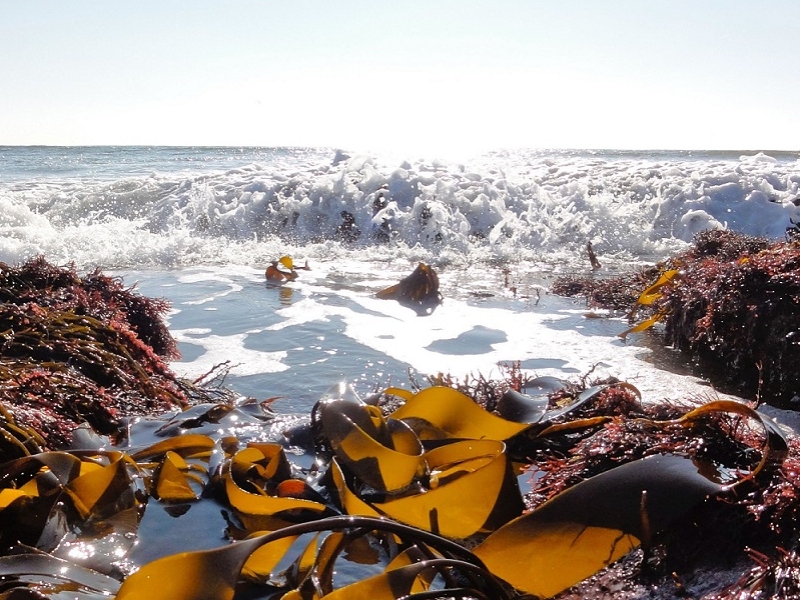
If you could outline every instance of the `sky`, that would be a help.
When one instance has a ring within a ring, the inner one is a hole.
[[[800,4],[797,0],[365,0],[23,0],[0,1],[0,145],[175,145],[318,146],[360,150],[389,148],[428,151],[540,148],[800,150]]]

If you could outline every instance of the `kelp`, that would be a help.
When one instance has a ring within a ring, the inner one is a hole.
[[[535,397],[509,390],[494,415],[454,388],[430,387],[416,392],[390,387],[381,396],[404,401],[386,414],[345,388],[335,388],[319,402],[312,427],[318,438],[317,476],[294,467],[280,443],[253,441],[242,446],[179,428],[162,428],[173,436],[146,447],[104,451],[49,452],[23,457],[0,466],[0,521],[5,545],[21,542],[46,553],[57,552],[62,536],[103,536],[135,532],[137,519],[148,503],[194,503],[213,496],[231,510],[230,546],[171,555],[144,565],[104,591],[121,599],[168,593],[172,599],[233,599],[239,590],[258,585],[280,598],[335,598],[366,594],[373,598],[426,597],[519,598],[527,594],[551,597],[641,545],[650,547],[667,526],[714,495],[734,502],[739,490],[774,474],[787,449],[783,436],[770,420],[744,404],[720,401],[663,416],[639,405],[636,388],[624,382],[600,383],[577,394],[553,392],[556,381],[539,382],[551,391]],[[550,493],[544,503],[531,503],[551,482],[543,481],[524,497],[517,484],[520,466],[537,460],[536,470],[564,453],[563,466],[573,462],[568,449],[625,423],[649,431],[651,439],[684,437],[686,445],[635,443],[639,453],[623,456]],[[83,567],[76,565],[75,579],[39,589],[47,598],[59,586],[71,585],[89,599],[99,591],[84,581]],[[333,576],[343,564],[369,566],[363,578],[342,582]],[[31,589],[34,571],[20,561],[12,589]],[[203,413],[223,424],[232,411],[207,408]],[[747,438],[735,432],[747,421],[756,433]],[[713,437],[735,441],[732,446],[713,448]]]
[[[394,299],[403,305],[414,309],[420,314],[430,314],[442,301],[442,296],[439,290],[439,280],[436,271],[430,266],[424,263],[419,263],[412,273],[405,277],[398,283],[377,292],[376,297],[383,299]]]
[[[173,389],[190,399],[202,393],[146,362],[147,352],[126,347],[101,318],[38,307],[29,311],[7,310],[21,320],[7,339],[10,356],[1,361],[9,382],[20,373],[28,378],[4,388],[19,408],[0,411],[8,454],[0,466],[0,545],[10,549],[0,560],[0,598],[145,598],[229,600],[238,597],[335,600],[342,598],[517,598],[554,596],[643,549],[645,557],[661,546],[669,557],[682,550],[669,545],[676,531],[692,531],[697,510],[735,528],[745,543],[763,551],[793,539],[800,502],[800,447],[763,414],[744,403],[716,400],[697,406],[644,404],[633,384],[614,380],[574,383],[551,378],[524,379],[518,367],[508,366],[504,381],[490,382],[478,376],[459,383],[444,374],[428,387],[388,388],[364,401],[348,386],[334,386],[314,407],[308,427],[315,455],[305,468],[293,463],[285,436],[231,437],[235,423],[269,423],[273,416],[264,404],[248,399],[197,404],[149,428],[151,441],[140,446],[135,436],[114,436],[100,449],[58,450],[22,417],[26,408],[63,402],[75,421],[84,420],[92,405],[69,404],[70,398],[109,391],[108,430],[121,414],[136,414],[138,405],[112,404],[126,384],[126,397],[141,396],[143,401]],[[158,503],[174,518],[175,553],[136,566],[126,561],[143,515]],[[181,514],[193,505],[210,502],[224,512],[227,543],[211,549],[181,551]],[[107,561],[80,558],[84,546],[109,548]],[[66,366],[59,358],[73,348],[79,354]],[[49,340],[35,335],[38,327],[56,332]],[[156,385],[162,375],[169,385]]]
[[[298,270],[310,270],[307,260],[303,266],[296,265],[292,257],[288,255],[284,255],[278,259],[272,261],[267,267],[265,271],[265,277],[268,282],[278,283],[292,281],[299,277]]]

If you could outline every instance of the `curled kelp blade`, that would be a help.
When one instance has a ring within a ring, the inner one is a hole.
[[[281,478],[286,475],[280,467],[275,472],[269,467],[282,464],[285,458],[281,459],[274,452],[274,446],[269,444],[259,444],[241,450],[221,466],[221,475],[228,502],[248,533],[260,531],[273,531],[295,522],[324,517],[335,513],[331,508],[320,502],[304,497],[304,487],[295,495],[281,493],[281,484],[290,480],[265,477],[269,474],[279,472]],[[270,459],[265,470],[262,464],[265,459]]]
[[[182,502],[198,500],[198,493],[193,489],[192,484],[203,486],[205,482],[192,474],[188,463],[178,454],[172,451],[168,451],[162,461],[156,477],[155,494],[157,498],[163,501],[171,501]]]
[[[597,398],[599,394],[612,387],[620,387],[631,391],[637,398],[641,399],[641,392],[634,386],[626,382],[616,382],[609,384],[602,384],[590,387],[584,390],[576,397],[574,401],[562,407],[547,411],[540,420],[541,423],[549,423],[567,415],[589,404]]]
[[[422,457],[423,449],[419,440],[407,425],[395,420],[385,420],[377,407],[342,400],[322,403],[319,409],[319,421],[322,433],[338,459],[352,471],[363,482],[380,492],[398,492],[411,486],[415,480],[426,474],[426,466]]]
[[[717,400],[702,405],[692,410],[673,422],[683,424],[690,424],[695,420],[704,416],[715,413],[731,413],[752,419],[759,423],[764,430],[766,438],[763,446],[761,459],[752,472],[752,476],[756,475],[767,466],[781,461],[788,454],[788,443],[785,436],[777,424],[768,416],[740,402],[729,400]]]
[[[81,456],[63,452],[50,452],[15,460],[2,466],[2,483],[0,489],[0,539],[4,541],[20,541],[30,544],[39,544],[51,548],[58,543],[52,524],[58,522],[60,528],[83,528],[83,522],[113,519],[114,515],[141,506],[137,494],[141,491],[134,477],[137,473],[137,467],[131,459],[122,453],[112,451],[98,454],[91,452]]]
[[[416,493],[383,500],[362,497],[349,486],[336,460],[331,462],[331,473],[343,507],[348,514],[371,516],[385,516],[415,527],[451,538],[463,539],[478,533],[492,531],[521,513],[523,504],[517,482],[511,471],[503,442],[492,440],[464,440],[438,447],[426,453],[425,457],[430,469],[429,485]]]
[[[114,510],[119,507],[120,499],[123,495],[127,496],[127,506],[134,506],[137,502],[132,489],[133,482],[126,467],[132,462],[125,454],[120,456],[105,466],[90,462],[84,462],[81,474],[66,485],[65,490],[82,519],[105,514],[109,509]]]
[[[513,422],[533,424],[539,421],[549,405],[549,399],[547,395],[531,396],[512,390],[508,390],[502,395],[497,404],[497,413],[503,418]]]
[[[506,440],[526,429],[529,424],[512,422],[487,412],[470,397],[455,389],[444,386],[434,386],[424,389],[416,394],[402,406],[392,413],[392,418],[405,421],[417,434],[423,440],[432,440],[453,438]]]
[[[700,473],[707,468],[686,458],[672,455],[653,456],[626,464],[586,480],[559,494],[535,510],[512,521],[490,535],[474,551],[491,572],[520,590],[543,597],[550,597],[588,577],[620,558],[698,503],[726,488]]]
[[[497,404],[497,413],[502,417],[511,421],[533,424],[539,421],[549,406],[549,396],[568,387],[567,382],[558,378],[549,376],[542,376],[526,381],[523,388],[525,393],[511,389],[504,393]]]

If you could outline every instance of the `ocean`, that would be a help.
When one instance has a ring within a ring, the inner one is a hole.
[[[244,396],[273,400],[274,410],[303,415],[331,387],[346,382],[360,395],[446,372],[458,378],[495,375],[517,361],[525,373],[571,379],[612,375],[636,385],[646,398],[713,397],[736,390],[716,390],[694,366],[660,342],[656,332],[618,338],[627,325],[623,317],[589,310],[584,301],[560,298],[548,292],[553,279],[564,274],[606,276],[654,263],[687,247],[695,233],[715,226],[780,240],[800,217],[800,153],[759,152],[506,150],[455,159],[352,152],[319,148],[0,147],[0,260],[13,265],[39,255],[58,265],[72,264],[81,273],[99,268],[149,296],[168,299],[172,307],[168,320],[183,357],[172,365],[177,374],[196,379],[225,364],[225,385]],[[420,314],[392,300],[378,299],[375,293],[409,274],[422,261],[437,271],[444,302],[429,314]],[[277,285],[264,279],[266,265],[286,254],[308,268],[294,281]],[[587,242],[592,245],[603,268],[593,272],[586,254]]]

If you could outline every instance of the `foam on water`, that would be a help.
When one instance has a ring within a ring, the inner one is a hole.
[[[318,150],[252,149],[248,152],[221,149],[118,149],[119,165],[109,149],[60,150],[66,156],[39,156],[43,149],[4,149],[5,165],[0,164],[0,261],[17,262],[38,254],[85,268],[154,268],[231,263],[257,266],[284,251],[317,259],[343,257],[382,262],[400,259],[459,265],[503,263],[553,266],[575,259],[589,240],[607,262],[653,261],[684,247],[698,231],[711,227],[726,227],[778,239],[799,215],[800,163],[795,156],[666,153],[496,152],[462,163],[355,156]],[[26,151],[40,167],[21,168]]]
[[[373,275],[363,271],[363,263],[330,263],[313,263],[313,271],[303,272],[299,280],[280,286],[265,285],[261,271],[243,268],[228,273],[196,267],[186,271],[129,273],[147,295],[169,295],[176,309],[171,316],[171,328],[185,357],[172,366],[180,374],[193,379],[208,372],[213,366],[227,361],[231,369],[226,383],[239,392],[259,398],[279,396],[284,411],[305,413],[330,386],[341,381],[352,383],[363,396],[388,385],[409,386],[409,375],[420,377],[446,372],[457,377],[501,375],[504,366],[517,362],[529,376],[549,375],[574,380],[592,371],[593,376],[615,376],[637,385],[647,399],[698,397],[715,393],[687,369],[680,373],[654,365],[654,352],[640,335],[623,342],[617,335],[628,326],[623,319],[589,318],[582,304],[543,293],[523,298],[498,288],[489,296],[487,283],[471,288],[444,274],[442,286],[445,302],[426,317],[396,302],[377,299],[374,293],[401,273],[389,270]]]

